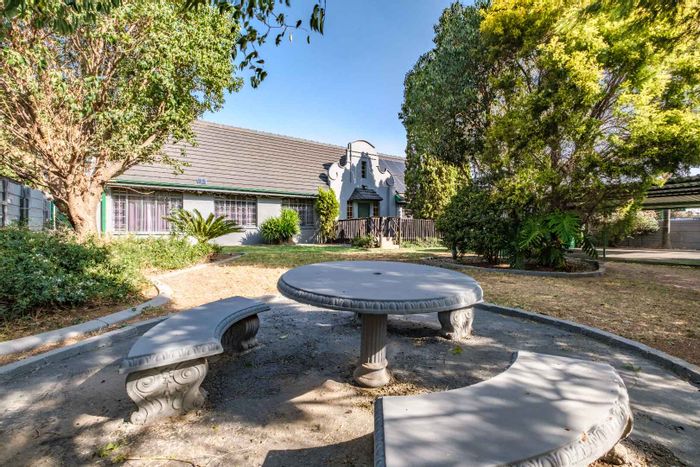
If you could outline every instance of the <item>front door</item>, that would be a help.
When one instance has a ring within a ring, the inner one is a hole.
[[[366,218],[370,217],[370,203],[366,202],[359,202],[358,205],[358,218]]]

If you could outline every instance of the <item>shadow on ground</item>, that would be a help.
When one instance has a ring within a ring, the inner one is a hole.
[[[124,390],[124,376],[117,373],[119,363],[133,342],[132,338],[23,375],[0,381],[0,464],[75,464],[120,462],[155,465],[182,462],[192,465],[368,465],[372,463],[373,402],[378,396],[411,394],[462,387],[491,377],[507,369],[513,350],[526,350],[605,361],[614,365],[625,379],[632,401],[636,425],[632,440],[647,446],[663,447],[689,465],[700,463],[700,400],[697,389],[645,360],[583,337],[540,324],[478,311],[475,322],[475,337],[465,342],[451,342],[438,336],[439,326],[433,314],[390,319],[388,356],[394,379],[388,387],[372,390],[360,389],[352,383],[352,372],[359,353],[359,325],[350,313],[326,311],[277,299],[271,311],[261,315],[260,346],[242,356],[212,358],[209,374],[202,387],[209,393],[207,404],[202,410],[140,428],[126,422],[133,407]]]

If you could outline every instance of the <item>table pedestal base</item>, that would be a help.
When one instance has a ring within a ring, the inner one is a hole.
[[[438,312],[438,318],[442,327],[441,332],[442,336],[449,339],[462,340],[470,338],[471,334],[473,319],[473,307],[470,307],[452,311]]]
[[[359,365],[354,372],[354,379],[360,385],[366,387],[380,387],[389,383],[390,377],[387,367],[388,363],[386,357],[387,315],[381,315],[361,314],[360,316],[362,323],[361,348]]]

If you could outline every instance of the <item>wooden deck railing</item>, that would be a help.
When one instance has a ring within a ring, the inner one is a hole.
[[[391,238],[397,243],[404,241],[414,241],[423,240],[431,238],[439,238],[440,235],[435,226],[435,221],[431,219],[420,219],[389,217],[371,217],[369,218],[362,218],[342,220],[337,221],[336,226],[336,239],[342,241],[350,241],[357,237],[369,235],[376,237],[386,237]]]

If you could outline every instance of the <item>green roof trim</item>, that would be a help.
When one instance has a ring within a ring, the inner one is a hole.
[[[104,190],[101,195],[100,206],[100,235],[103,236],[105,235],[107,228],[107,218],[106,209],[107,211],[106,194]]]
[[[123,185],[130,186],[137,186],[163,188],[177,188],[195,191],[212,191],[238,193],[252,193],[273,195],[280,196],[296,196],[303,197],[314,198],[318,195],[314,193],[295,192],[261,188],[243,188],[212,185],[185,184],[168,182],[160,182],[144,181],[117,179],[109,183],[109,186],[119,186]]]

